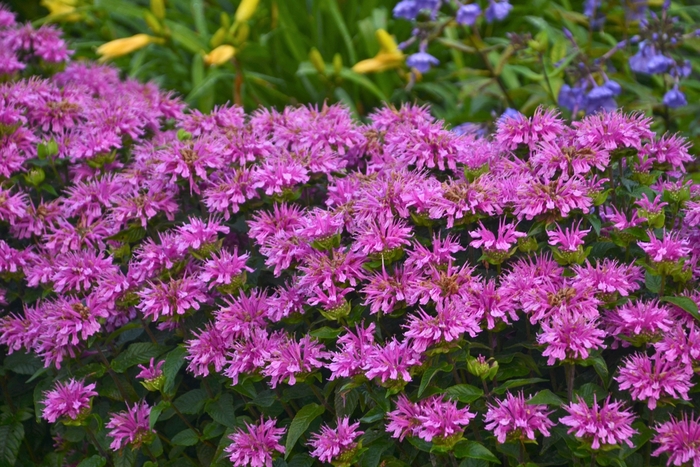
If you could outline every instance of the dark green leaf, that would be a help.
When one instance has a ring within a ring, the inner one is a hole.
[[[670,296],[661,297],[661,301],[671,303],[677,306],[692,315],[696,320],[700,321],[700,314],[698,309],[698,305],[692,300],[690,298],[677,296],[674,297]]]
[[[417,396],[420,397],[423,393],[432,379],[435,374],[440,371],[447,372],[452,372],[453,366],[443,361],[439,366],[433,367],[428,368],[424,373],[421,380]]]
[[[112,362],[111,366],[114,371],[121,374],[129,368],[138,364],[148,363],[151,358],[157,357],[162,354],[165,349],[159,345],[148,342],[150,343],[136,343],[132,344],[123,352],[116,357]]]
[[[285,459],[289,456],[297,441],[308,428],[312,421],[321,415],[325,411],[324,407],[314,403],[310,403],[299,410],[295,416],[289,428],[285,448]]]
[[[106,463],[107,459],[99,455],[94,455],[80,462],[77,467],[103,467]]]
[[[494,463],[500,464],[500,462],[494,454],[481,444],[475,441],[463,440],[455,444],[454,451],[455,458],[466,458],[479,459]]]
[[[192,446],[196,444],[199,440],[197,434],[193,430],[188,428],[176,434],[171,440],[172,444],[180,446]]]
[[[541,382],[545,382],[548,380],[541,378],[527,378],[525,379],[515,379],[507,381],[502,384],[493,390],[494,393],[499,394],[503,394],[509,389],[521,386],[539,383]]]
[[[150,428],[154,428],[155,424],[157,423],[158,419],[163,411],[170,408],[171,404],[169,401],[160,401],[157,405],[152,408],[150,412],[150,418],[149,420]]]
[[[175,380],[177,376],[178,372],[185,361],[184,358],[186,354],[186,348],[179,346],[167,354],[162,369],[165,379],[163,390],[164,393],[169,394],[173,392]]]
[[[540,391],[537,394],[527,401],[527,404],[534,405],[542,404],[560,407],[564,402],[564,401],[551,391],[548,389],[544,390]]]
[[[193,389],[175,399],[174,404],[183,414],[196,414],[201,411],[207,398],[207,394],[204,390],[198,389]]]
[[[484,394],[483,390],[474,386],[466,384],[460,384],[449,387],[445,392],[450,398],[455,399],[461,402],[466,403],[470,403],[481,398]]]
[[[215,421],[230,428],[234,428],[238,426],[233,405],[233,398],[231,394],[226,393],[221,395],[218,399],[207,404],[206,411],[212,418]]]
[[[653,293],[659,293],[661,286],[661,276],[655,275],[648,271],[646,271],[645,276],[645,284],[647,289]]]
[[[19,422],[15,422],[13,423],[0,425],[0,463],[3,465],[12,466],[15,464],[20,447],[25,434],[23,425]]]
[[[311,336],[320,339],[335,339],[343,332],[343,328],[334,329],[327,326],[323,327],[310,332]]]

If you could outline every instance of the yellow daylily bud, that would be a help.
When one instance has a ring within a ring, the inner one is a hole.
[[[121,56],[129,54],[140,49],[157,40],[155,37],[141,33],[130,37],[113,40],[104,44],[97,48],[97,52],[100,57],[99,61],[106,61]]]
[[[386,53],[400,53],[398,46],[393,37],[386,30],[382,29],[378,29],[375,33],[377,40],[380,45],[380,51]]]
[[[165,0],[150,0],[150,9],[154,16],[159,19],[164,19],[166,14],[165,7]]]
[[[340,53],[336,53],[333,58],[333,66],[334,72],[336,75],[340,75],[343,65],[342,61],[342,57]]]
[[[236,22],[243,22],[248,21],[252,17],[256,10],[259,2],[259,0],[242,0],[235,14],[235,18]]]
[[[219,46],[214,49],[208,54],[203,57],[205,64],[209,66],[217,66],[225,63],[229,61],[234,57],[235,53],[235,48],[230,45],[225,44]]]
[[[352,68],[353,71],[360,74],[385,71],[391,69],[400,67],[404,60],[404,55],[401,53],[385,53],[380,52],[375,57],[357,62]]]
[[[250,26],[246,23],[238,23],[238,26],[236,27],[235,38],[237,44],[241,44],[246,41],[249,35],[250,31]]]
[[[321,74],[325,74],[325,63],[321,54],[316,48],[312,48],[309,54],[309,59],[311,63],[317,71],[317,72]]]
[[[221,28],[219,28],[212,36],[212,37],[210,41],[210,47],[215,48],[223,44],[227,37],[228,32],[227,29]]]
[[[39,3],[50,11],[50,16],[55,17],[56,20],[74,22],[82,19],[82,15],[78,13],[74,13],[77,2],[74,0],[43,0]]]

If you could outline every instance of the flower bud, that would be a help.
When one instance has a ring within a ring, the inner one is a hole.
[[[327,319],[334,321],[339,321],[349,315],[351,310],[351,303],[344,299],[341,303],[333,308],[329,309],[320,309],[320,313]]]
[[[97,53],[100,57],[99,61],[105,61],[135,52],[153,42],[157,41],[157,38],[146,34],[137,34],[133,36],[114,40],[106,43],[97,48]]]
[[[40,168],[32,168],[28,173],[24,175],[25,181],[32,186],[37,187],[45,180],[45,172]]]
[[[223,44],[225,45],[220,45],[203,57],[204,63],[209,66],[218,66],[223,64],[229,61],[234,57],[235,53],[235,49],[232,45]]]
[[[492,380],[495,376],[499,367],[498,362],[493,359],[486,360],[481,354],[479,357],[475,357],[469,356],[467,359],[467,369],[469,373],[483,380]]]
[[[338,53],[336,53],[333,58],[333,67],[335,75],[340,75],[343,65],[342,60],[342,56]]]
[[[320,52],[315,47],[310,50],[309,55],[309,59],[314,68],[316,69],[319,74],[325,75],[325,64],[322,56]]]
[[[165,4],[164,0],[150,0],[150,9],[153,14],[157,19],[161,20],[165,18],[166,11],[165,10]]]
[[[252,17],[256,10],[259,2],[259,0],[242,0],[235,14],[235,21],[239,23],[247,21]]]

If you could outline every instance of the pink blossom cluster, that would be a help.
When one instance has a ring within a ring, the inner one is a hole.
[[[700,353],[700,330],[688,310],[700,297],[700,234],[697,209],[700,187],[683,178],[692,158],[687,141],[676,135],[655,136],[647,117],[619,112],[595,114],[569,125],[553,111],[539,109],[533,118],[501,119],[494,138],[459,135],[432,117],[426,107],[380,108],[359,124],[344,106],[298,107],[246,113],[237,106],[221,106],[206,114],[187,109],[179,99],[150,85],[120,79],[115,69],[84,62],[72,62],[48,78],[14,79],[0,83],[0,294],[0,342],[8,351],[36,354],[51,371],[119,355],[118,343],[104,338],[129,326],[145,327],[144,341],[182,343],[189,380],[217,378],[232,386],[257,383],[278,394],[300,384],[337,383],[339,388],[363,388],[362,407],[376,400],[375,390],[386,393],[383,432],[401,441],[408,437],[446,447],[459,443],[467,426],[484,426],[500,443],[549,435],[556,425],[543,404],[530,404],[524,393],[496,398],[516,370],[500,371],[484,360],[467,370],[467,359],[485,345],[499,360],[512,337],[521,340],[534,363],[525,373],[566,370],[566,384],[577,385],[576,371],[598,370],[613,352],[623,352],[619,365],[606,370],[619,397],[642,402],[651,410],[691,399]],[[620,402],[574,400],[571,385],[568,415],[560,420],[573,437],[595,449],[631,443],[633,413]],[[263,418],[234,432],[227,454],[234,465],[270,466],[285,430]],[[95,383],[67,381],[45,394],[43,416],[51,422],[80,419],[97,395]],[[314,457],[326,462],[358,449],[363,418],[347,415],[308,440]],[[146,444],[154,438],[145,399],[110,417],[108,425],[113,450]],[[693,416],[656,423],[657,440],[675,440],[654,451],[682,464],[700,457]],[[468,405],[430,379],[446,376],[458,385],[476,381],[489,405]],[[162,391],[163,360],[159,358],[133,377],[153,381],[152,392]]]

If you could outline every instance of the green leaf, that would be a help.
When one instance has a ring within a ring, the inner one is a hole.
[[[456,458],[467,458],[484,460],[490,462],[500,464],[500,462],[494,454],[481,444],[475,441],[463,440],[454,445],[454,454]]]
[[[647,289],[653,293],[659,293],[661,286],[661,276],[652,274],[650,271],[646,271],[645,276],[645,284]]]
[[[102,467],[106,464],[107,460],[103,457],[99,455],[94,455],[80,462],[77,467]]]
[[[661,298],[661,301],[670,303],[675,305],[679,307],[693,316],[696,320],[700,321],[700,315],[697,303],[689,298],[685,297],[678,297],[666,296]]]
[[[494,393],[499,394],[503,394],[509,389],[516,387],[544,382],[548,380],[541,378],[527,378],[525,379],[517,379],[509,380],[499,386],[493,390]]]
[[[335,339],[343,332],[342,328],[335,329],[325,326],[318,329],[314,330],[310,332],[311,336],[320,339]]]
[[[15,352],[10,355],[6,356],[4,360],[4,366],[6,369],[18,374],[27,375],[33,375],[38,371],[40,371],[43,367],[40,360],[36,356],[22,352]]]
[[[538,405],[542,404],[560,407],[565,402],[558,396],[548,389],[546,389],[537,393],[537,394],[527,401],[527,404],[534,405]]]
[[[179,346],[167,354],[162,369],[165,380],[163,388],[163,393],[170,394],[173,392],[175,380],[180,369],[185,361],[186,350],[183,346]]]
[[[149,424],[151,429],[153,429],[158,420],[158,419],[163,411],[171,407],[171,403],[168,401],[161,401],[151,409],[149,417]]]
[[[339,29],[348,52],[350,63],[356,63],[357,59],[351,37],[342,15],[338,7],[337,0],[325,0],[332,17]]]
[[[481,398],[484,394],[483,390],[474,386],[466,384],[460,384],[449,387],[445,392],[450,398],[455,399],[461,402],[466,403],[470,403]]]
[[[310,403],[299,410],[295,416],[289,428],[285,446],[285,459],[287,458],[298,440],[308,428],[312,421],[325,412],[324,407],[314,403]]]
[[[201,389],[193,389],[178,397],[174,402],[175,406],[184,414],[196,414],[200,412],[204,405],[204,404],[208,397],[206,392]]]
[[[230,428],[235,428],[239,425],[236,420],[235,411],[233,405],[233,398],[231,394],[225,393],[220,396],[217,400],[209,402],[206,408],[206,412],[211,416],[213,420],[221,424]]]
[[[19,422],[15,422],[13,423],[0,425],[0,464],[3,465],[13,466],[16,462],[21,443],[25,434],[23,425]]]
[[[435,374],[440,371],[447,372],[453,371],[453,366],[443,361],[439,366],[435,367],[431,367],[427,370],[426,370],[421,379],[420,385],[418,391],[417,396],[420,397],[423,393],[432,379]]]
[[[161,346],[148,342],[150,343],[135,343],[130,345],[127,350],[118,355],[112,362],[111,366],[114,371],[121,374],[129,368],[138,364],[148,363],[151,358],[157,357],[163,353],[164,348]]]
[[[171,440],[173,445],[184,446],[192,446],[196,444],[199,440],[198,436],[193,430],[188,428],[176,434]]]

